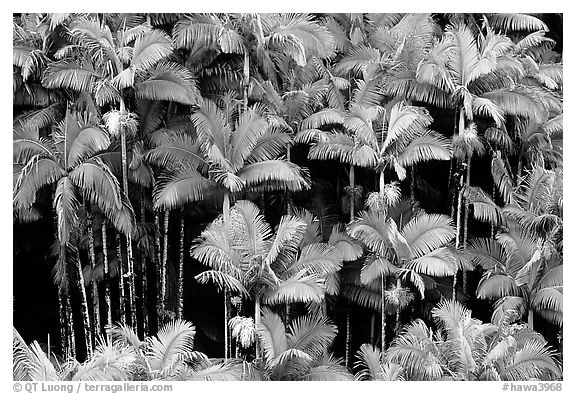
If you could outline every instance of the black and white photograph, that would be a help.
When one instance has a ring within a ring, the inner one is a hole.
[[[483,12],[457,13],[388,13],[384,2],[377,12],[260,12],[166,13],[12,13],[12,165],[13,169],[12,292],[5,314],[12,314],[13,392],[174,391],[171,382],[214,381],[388,381],[376,390],[401,389],[407,381],[502,381],[487,391],[564,391],[563,240],[563,60],[564,14]]]

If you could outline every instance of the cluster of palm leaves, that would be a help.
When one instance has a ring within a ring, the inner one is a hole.
[[[13,222],[23,225],[46,218],[53,224],[53,275],[59,299],[60,360],[34,342],[29,346],[14,332],[14,377],[22,379],[149,379],[386,380],[409,379],[556,379],[561,377],[560,348],[552,349],[542,335],[562,334],[563,252],[562,61],[542,16],[510,14],[14,14]],[[186,321],[185,288],[211,286],[223,295],[223,362],[193,350],[194,327]],[[353,350],[351,315],[355,310],[372,317],[370,337]],[[491,308],[491,323],[481,323],[465,305],[473,303]],[[335,182],[314,172],[318,163],[331,163]],[[347,309],[344,329],[333,322],[337,308]],[[185,263],[204,267],[201,273],[186,278]],[[430,165],[443,174],[441,191],[430,175]],[[345,335],[344,349],[333,347],[339,331]],[[426,200],[434,195],[444,196],[435,206]]]

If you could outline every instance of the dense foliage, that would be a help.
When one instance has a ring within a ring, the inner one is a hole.
[[[56,380],[551,380],[562,379],[563,273],[562,51],[556,15],[500,14],[15,14],[13,18],[13,160],[14,264],[34,271],[30,256],[40,256],[53,272],[45,299],[57,296],[58,341],[41,345],[49,328],[28,345],[21,335],[24,324],[14,319],[14,380]],[[27,275],[14,281],[26,284]]]

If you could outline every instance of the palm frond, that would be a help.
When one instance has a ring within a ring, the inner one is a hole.
[[[420,257],[450,242],[455,236],[455,229],[450,218],[446,215],[434,214],[421,214],[413,219],[402,228],[402,233],[411,250],[414,257]]]
[[[170,37],[165,33],[160,30],[154,29],[137,36],[135,41],[132,56],[131,67],[133,67],[137,70],[145,70],[151,67],[164,58],[172,53],[172,49]]]
[[[309,188],[310,184],[308,180],[307,171],[294,163],[283,160],[266,160],[246,165],[236,174],[243,180],[248,187],[255,188],[259,190],[263,190],[274,191],[280,189],[292,191],[298,191]]]
[[[537,17],[528,14],[512,13],[499,13],[497,14],[493,14],[488,17],[491,27],[505,31],[535,31],[542,30],[546,32],[548,29],[545,23]]]
[[[521,295],[521,290],[516,285],[513,279],[505,275],[496,274],[488,276],[482,279],[479,284],[476,293],[477,297],[481,299],[498,299],[507,296],[517,296]]]
[[[404,268],[410,269],[422,274],[433,276],[452,276],[459,270],[454,256],[448,248],[444,247],[441,247],[411,261],[404,265]]]
[[[92,90],[92,86],[100,76],[93,70],[89,68],[83,68],[80,63],[71,61],[62,61],[50,64],[45,71],[42,81],[42,85],[47,88],[57,89],[58,88],[70,89],[79,92]]]
[[[320,303],[324,298],[325,289],[324,288],[324,279],[316,275],[297,274],[279,283],[277,287],[269,289],[263,296],[263,301],[268,304],[274,305],[279,304],[287,304],[297,302],[311,302]]]
[[[277,356],[288,349],[288,345],[285,327],[279,316],[275,314],[268,308],[264,308],[262,311],[262,318],[260,322],[256,327],[259,340],[263,350],[265,359],[268,364],[272,363]]]
[[[175,320],[164,325],[159,331],[156,336],[147,338],[146,343],[146,357],[152,371],[160,371],[171,368],[177,363],[185,359],[186,355],[193,352],[193,342],[196,331],[194,326],[190,323],[182,320]]]
[[[157,64],[149,77],[140,82],[136,83],[135,90],[136,97],[140,99],[157,100],[165,100],[190,105],[195,105],[200,102],[201,98],[200,93],[196,85],[196,82],[192,74],[185,68],[179,64],[162,61]]]

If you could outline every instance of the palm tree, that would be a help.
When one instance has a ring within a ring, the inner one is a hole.
[[[384,362],[383,358],[384,354],[374,347],[367,344],[363,344],[358,351],[356,356],[357,358],[355,365],[359,370],[355,376],[355,380],[364,380],[393,381],[404,380],[403,369],[400,365],[388,362]]]
[[[74,244],[76,237],[75,230],[82,201],[90,202],[100,209],[119,230],[125,233],[132,230],[133,222],[133,212],[115,177],[99,156],[100,152],[109,147],[110,141],[108,134],[98,126],[94,117],[68,111],[64,120],[58,124],[50,139],[46,139],[24,129],[21,134],[15,136],[14,145],[14,163],[23,165],[14,187],[14,204],[19,211],[32,205],[39,190],[46,185],[55,184],[53,206],[57,216],[57,239],[61,247],[63,262],[66,262],[67,248],[75,248]],[[82,272],[79,259],[69,256],[75,261],[81,294],[84,325],[84,334],[88,351],[90,351],[89,338],[90,327],[85,290],[81,280]],[[58,278],[59,283],[66,283],[68,276]]]
[[[348,231],[350,235],[363,243],[369,252],[360,274],[360,280],[362,284],[367,285],[377,280],[380,282],[380,309],[382,321],[381,350],[386,346],[385,336],[386,322],[385,317],[386,295],[397,302],[397,325],[399,316],[400,305],[405,303],[401,281],[405,280],[412,284],[424,300],[425,282],[423,277],[432,276],[449,276],[454,275],[457,268],[456,259],[450,249],[446,245],[455,238],[455,231],[450,219],[444,215],[420,213],[410,217],[408,212],[405,216],[393,218],[391,209],[386,211],[373,211],[363,212],[359,218],[349,226]],[[396,275],[397,280],[396,287],[386,294],[386,276]]]
[[[329,346],[337,334],[337,328],[329,322],[328,318],[317,313],[299,317],[293,321],[287,329],[278,315],[266,308],[263,312],[262,320],[256,327],[258,336],[263,348],[263,380],[353,380],[352,376],[340,362],[327,354]]]
[[[176,320],[161,328],[156,337],[147,337],[144,341],[140,341],[135,331],[124,325],[111,327],[108,331],[110,339],[101,339],[93,355],[82,364],[71,358],[60,364],[51,353],[46,354],[37,342],[27,345],[15,329],[14,331],[13,346],[13,365],[14,379],[23,381],[36,380],[102,380],[115,381],[138,380],[246,380],[249,376],[244,363],[233,362],[220,364],[212,362],[205,354],[193,350],[193,343],[195,328],[188,322]]]
[[[225,54],[241,54],[243,75],[241,85],[243,109],[248,109],[248,97],[255,84],[251,75],[258,75],[260,79],[270,80],[276,86],[280,86],[285,81],[290,80],[290,70],[295,67],[304,67],[309,56],[316,56],[322,59],[330,57],[333,53],[333,38],[328,29],[308,14],[287,14],[270,13],[266,14],[226,14],[222,15],[206,14],[196,14],[188,16],[176,24],[174,34],[176,47],[189,49],[193,54],[200,48],[209,48]]]
[[[134,117],[126,108],[126,89],[133,89],[135,97],[153,100],[166,100],[180,102],[184,104],[195,104],[199,95],[190,72],[176,64],[161,60],[172,53],[171,39],[164,33],[147,25],[126,28],[127,16],[123,17],[115,40],[109,26],[91,18],[80,18],[70,26],[70,44],[61,50],[62,60],[49,65],[43,77],[43,85],[50,88],[61,88],[92,93],[95,103],[100,106],[113,103],[119,103],[119,111],[111,110],[106,117],[109,130],[113,135],[120,135],[122,156],[122,185],[124,193],[128,196],[127,151],[127,135],[137,129]],[[133,266],[132,239],[130,234],[126,237],[128,258],[128,283],[131,323],[136,326],[135,286]]]
[[[327,290],[326,278],[340,269],[342,262],[342,255],[337,248],[329,244],[318,242],[308,242],[305,237],[308,225],[296,216],[283,216],[275,233],[264,219],[255,205],[247,201],[238,201],[230,211],[230,217],[225,222],[223,214],[210,224],[202,233],[198,244],[191,249],[192,256],[211,268],[195,277],[200,282],[214,281],[221,289],[227,288],[238,293],[243,297],[252,298],[255,303],[254,321],[257,327],[260,321],[260,303],[272,305],[306,302],[321,303]]]
[[[223,211],[224,219],[228,219],[231,197],[245,190],[262,191],[272,191],[280,189],[292,191],[299,191],[309,186],[305,171],[293,163],[276,158],[281,154],[285,139],[282,133],[275,133],[270,130],[270,126],[258,112],[258,107],[247,110],[238,116],[237,123],[233,125],[234,105],[226,105],[226,110],[222,111],[215,103],[205,99],[203,103],[191,116],[198,133],[198,141],[206,160],[210,165],[209,171],[212,179],[224,187]]]
[[[384,357],[386,361],[399,364],[408,380],[514,380],[529,377],[537,379],[545,377],[560,376],[560,371],[554,353],[543,338],[529,329],[503,325],[499,327],[491,324],[484,324],[480,321],[471,317],[471,311],[454,301],[442,301],[432,312],[439,330],[435,333],[419,318],[408,325],[386,353]]]

